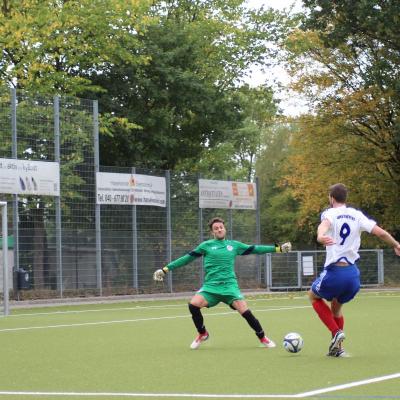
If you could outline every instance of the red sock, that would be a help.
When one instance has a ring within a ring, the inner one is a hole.
[[[334,317],[334,319],[337,325],[340,330],[343,330],[344,326],[344,317],[342,316],[340,317]]]
[[[336,322],[330,309],[326,303],[321,299],[317,299],[312,302],[312,305],[321,320],[331,332],[333,336],[339,329],[337,322]]]

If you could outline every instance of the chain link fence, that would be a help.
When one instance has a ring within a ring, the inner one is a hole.
[[[182,255],[208,236],[207,220],[217,214],[226,219],[230,237],[252,243],[257,242],[259,237],[257,212],[245,210],[201,210],[198,206],[198,176],[155,170],[100,166],[98,151],[98,121],[97,102],[74,98],[32,96],[12,90],[0,93],[0,158],[39,161],[55,161],[60,163],[60,197],[0,194],[0,199],[8,202],[10,232],[13,236],[13,245],[8,250],[11,254],[12,277],[10,287],[15,298],[44,298],[149,293],[195,290],[202,280],[202,266],[197,262],[173,274],[165,286],[154,284],[151,273],[173,259]],[[96,174],[98,172],[131,173],[166,177],[169,195],[169,207],[141,206],[96,205]],[[243,279],[249,282],[260,282],[260,266],[258,272],[253,269],[243,274]],[[29,282],[21,282],[19,277],[29,275]],[[246,260],[259,265],[260,259]],[[243,268],[240,262],[238,268]]]
[[[323,270],[325,259],[325,251],[321,250],[294,251],[287,255],[279,254],[268,254],[266,255],[265,286],[271,290],[300,290],[310,288],[313,282]],[[393,268],[385,273],[384,262],[384,250],[375,250],[359,250],[360,258],[357,262],[360,272],[361,279],[363,287],[372,287],[380,285],[388,285],[393,272],[396,274]],[[390,259],[389,249],[386,254],[387,258]]]
[[[97,102],[74,98],[35,96],[13,91],[0,93],[0,158],[60,162],[60,197],[0,194],[0,200],[8,203],[9,232],[13,240],[8,244],[11,297],[18,299],[25,299],[115,295],[193,291],[200,287],[203,277],[201,259],[171,273],[163,284],[153,282],[152,275],[155,269],[193,249],[197,244],[209,237],[207,221],[217,215],[225,219],[229,238],[251,244],[260,242],[259,213],[253,210],[230,210],[200,209],[198,203],[198,176],[168,171],[100,166],[98,150],[98,117]],[[308,287],[312,276],[303,274],[301,260],[306,253],[293,252],[288,255],[247,256],[237,258],[236,270],[242,289],[292,290]],[[130,173],[166,177],[168,200],[167,207],[145,206],[96,205],[96,172]],[[398,259],[387,252],[372,251],[362,257],[361,266],[364,285],[396,284],[400,283]],[[323,253],[313,252],[313,275],[323,263]],[[206,179],[230,180],[227,177],[210,177]],[[28,275],[26,283],[23,278]]]

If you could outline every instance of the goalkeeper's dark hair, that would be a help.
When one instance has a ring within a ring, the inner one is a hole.
[[[212,230],[213,224],[216,223],[223,223],[221,224],[225,225],[225,223],[223,219],[219,217],[215,217],[213,218],[208,222],[208,226],[211,232]]]
[[[332,185],[329,189],[329,195],[333,198],[339,203],[345,203],[347,198],[347,195],[348,191],[345,185],[340,183],[336,183],[338,184]]]

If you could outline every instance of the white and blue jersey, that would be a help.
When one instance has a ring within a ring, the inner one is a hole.
[[[359,258],[358,252],[360,247],[361,235],[363,231],[370,233],[376,222],[368,218],[360,211],[350,207],[342,206],[341,207],[331,208],[324,211],[321,216],[321,221],[327,219],[330,223],[330,228],[325,234],[333,238],[335,244],[326,246],[326,258],[323,271],[317,279],[312,283],[312,290],[316,295],[329,301],[335,298],[342,304],[347,302],[354,298],[360,288],[360,273],[356,263]],[[347,262],[348,266],[343,266],[335,265],[339,262]]]
[[[343,261],[353,265],[359,258],[358,252],[360,245],[362,231],[370,232],[376,224],[376,222],[366,217],[362,212],[351,207],[341,206],[342,207],[330,208],[324,211],[321,215],[321,220],[328,219],[331,225],[326,235],[332,237],[336,244],[326,246],[326,260],[324,266]]]

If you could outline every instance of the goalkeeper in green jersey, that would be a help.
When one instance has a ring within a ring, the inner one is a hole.
[[[192,251],[168,264],[163,268],[154,272],[153,280],[162,281],[167,272],[183,266],[199,257],[204,256],[205,279],[203,285],[192,298],[189,304],[189,309],[198,334],[190,347],[195,350],[210,336],[206,329],[201,311],[202,307],[212,307],[221,302],[225,303],[233,309],[237,310],[255,332],[262,346],[269,348],[276,347],[275,343],[266,336],[260,323],[252,313],[240,291],[234,269],[235,258],[239,255],[258,254],[281,252],[285,253],[291,251],[291,242],[280,245],[249,245],[236,241],[226,239],[226,231],[223,219],[216,217],[209,222],[209,228],[215,239],[204,241]]]

